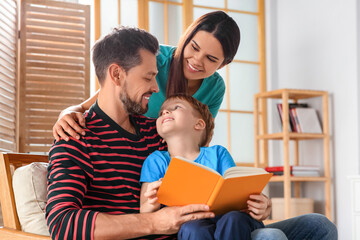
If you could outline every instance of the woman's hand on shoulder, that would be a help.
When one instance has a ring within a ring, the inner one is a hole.
[[[82,112],[74,111],[66,109],[65,110],[61,112],[57,121],[53,127],[53,135],[57,142],[61,138],[67,141],[69,140],[69,136],[71,136],[77,139],[80,139],[80,134],[85,136],[85,132],[83,128],[84,126],[85,128],[85,119]]]

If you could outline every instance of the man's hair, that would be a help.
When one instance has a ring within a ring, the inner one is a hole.
[[[132,68],[142,63],[141,56],[139,52],[140,49],[145,49],[156,55],[159,49],[159,43],[155,37],[146,31],[138,28],[119,26],[121,27],[114,28],[113,31],[97,41],[93,47],[93,58],[92,58],[95,68],[96,75],[100,85],[102,85],[106,77],[108,67],[112,64],[115,63],[124,69],[126,73]]]
[[[195,112],[195,114],[200,115],[201,119],[204,120],[206,127],[205,125],[205,130],[201,140],[200,141],[199,146],[202,147],[207,145],[210,141],[213,135],[214,123],[213,117],[207,105],[202,103],[193,97],[185,94],[176,94],[167,98],[164,102],[164,103],[169,100],[174,99],[178,99],[183,100],[189,103]]]

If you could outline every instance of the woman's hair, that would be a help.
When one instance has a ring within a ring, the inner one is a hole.
[[[113,63],[117,64],[127,72],[132,68],[141,64],[142,60],[140,53],[140,49],[144,49],[156,55],[159,48],[158,40],[152,35],[144,30],[137,28],[120,26],[113,29],[113,31],[97,41],[93,47],[93,62],[95,67],[95,71],[100,85],[102,85],[106,77],[106,73],[109,66]]]
[[[188,82],[185,78],[183,71],[183,57],[184,49],[190,42],[197,32],[201,31],[205,31],[212,34],[220,43],[222,46],[224,57],[223,65],[229,64],[233,59],[237,51],[240,41],[240,31],[238,26],[234,20],[223,11],[214,11],[206,14],[200,17],[189,26],[180,39],[177,48],[174,53],[170,68],[167,85],[166,96],[170,96],[179,93],[187,93]]]
[[[205,129],[198,147],[202,147],[207,145],[210,141],[213,135],[214,125],[214,120],[210,111],[207,105],[202,103],[193,97],[186,94],[174,94],[166,99],[162,105],[163,106],[166,101],[173,99],[179,99],[188,102],[193,109],[194,113],[200,117],[205,123]],[[162,106],[160,112],[164,111],[163,110],[163,107]]]

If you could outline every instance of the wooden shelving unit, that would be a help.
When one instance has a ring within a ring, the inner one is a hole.
[[[301,182],[324,182],[325,194],[325,214],[330,220],[332,219],[331,202],[331,187],[330,164],[330,146],[328,100],[328,93],[325,91],[286,89],[277,90],[259,93],[254,96],[254,122],[255,128],[255,167],[264,167],[268,166],[268,140],[279,140],[283,142],[283,154],[284,176],[273,176],[270,181],[273,182],[283,182],[284,186],[285,218],[289,218],[291,213],[290,203],[292,188],[291,183],[294,183],[294,197],[300,197],[300,186]],[[289,131],[289,112],[288,103],[291,102],[297,103],[301,99],[315,98],[316,97],[321,98],[322,102],[323,123],[322,121],[323,130],[323,134],[295,133]],[[290,171],[290,141],[294,141],[294,158],[293,165],[299,165],[299,140],[309,140],[311,139],[319,139],[323,141],[324,169],[324,174],[320,177],[299,177],[291,176]],[[281,99],[283,108],[283,117],[282,132],[278,133],[267,133],[267,109],[263,107],[268,99]],[[259,106],[266,110],[261,112]]]

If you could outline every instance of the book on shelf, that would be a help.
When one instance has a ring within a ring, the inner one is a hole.
[[[289,108],[289,131],[294,132],[298,132],[297,127],[296,120],[293,113],[292,109],[295,109],[300,107],[303,108],[307,108],[309,104],[305,103],[290,103],[288,104]],[[279,117],[281,123],[281,127],[283,124],[283,108],[282,103],[278,103],[277,106]]]
[[[320,167],[318,166],[302,165],[300,166],[290,166],[290,175],[293,176],[304,176],[319,177],[320,175]],[[282,166],[274,166],[270,167],[265,167],[265,170],[268,172],[272,173],[277,176],[279,176],[283,175],[284,167]]]
[[[292,173],[293,176],[306,177],[318,177],[320,176],[320,172],[318,171],[313,170],[315,171],[308,170],[300,171],[293,170]]]
[[[322,133],[322,129],[320,123],[320,122],[315,109],[313,108],[296,108],[296,116],[300,126],[301,130],[301,132],[306,133]]]
[[[179,157],[175,157],[171,159],[168,169],[165,174],[157,194],[159,203],[169,206],[179,206],[191,204],[207,204],[215,214],[220,214],[235,210],[241,210],[246,208],[249,195],[254,194],[260,194],[270,179],[273,174],[266,172],[263,168],[245,167],[234,167],[227,169],[223,176],[214,170],[210,168],[189,160]]]
[[[322,128],[316,111],[314,108],[308,107],[307,103],[289,103],[289,131],[293,132],[304,133],[322,133]],[[278,102],[277,109],[280,117],[281,127],[283,123],[283,113],[282,104]]]

